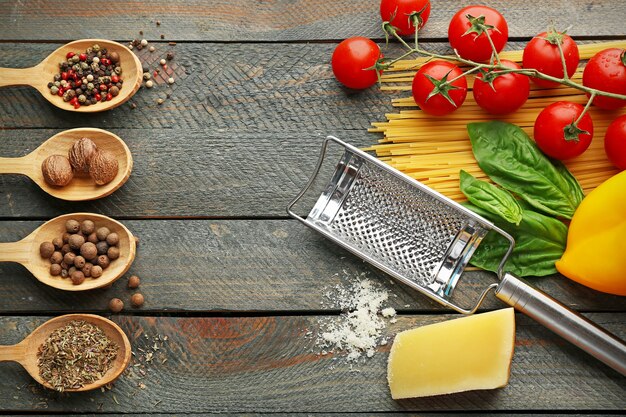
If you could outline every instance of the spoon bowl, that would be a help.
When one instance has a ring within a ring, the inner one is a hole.
[[[106,216],[92,213],[74,213],[63,215],[50,220],[39,227],[26,237],[18,242],[0,243],[0,262],[17,262],[25,266],[40,282],[55,288],[68,291],[83,291],[103,287],[111,284],[128,271],[136,255],[136,241],[131,232],[121,223]],[[42,242],[49,241],[60,236],[66,231],[65,226],[66,220],[74,219],[80,222],[84,220],[92,220],[97,228],[105,226],[112,232],[118,233],[119,239],[119,248],[120,254],[118,259],[112,261],[99,278],[88,277],[82,284],[74,285],[70,279],[50,275],[50,259],[41,258],[39,247]]]
[[[40,63],[34,67],[22,69],[6,68],[0,68],[0,86],[28,85],[38,90],[44,98],[57,107],[65,110],[83,113],[94,113],[112,109],[124,103],[134,95],[141,85],[143,73],[141,63],[135,54],[125,46],[117,42],[101,39],[83,39],[68,43],[58,48]],[[52,94],[47,86],[53,79],[54,75],[60,72],[59,63],[65,61],[68,52],[81,53],[95,44],[97,44],[111,52],[117,52],[120,57],[121,77],[124,82],[119,94],[111,100],[88,106],[81,106],[76,109],[68,102],[64,102],[62,97]]]
[[[107,196],[122,186],[130,176],[133,164],[132,154],[122,139],[116,135],[105,130],[94,128],[78,128],[60,132],[53,136],[28,155],[20,158],[0,158],[0,174],[22,174],[28,176],[47,193],[57,198],[70,201],[81,201],[92,200]],[[48,157],[55,154],[66,155],[74,143],[84,137],[91,139],[99,149],[110,151],[117,159],[119,166],[117,176],[109,183],[102,185],[97,185],[87,174],[75,175],[71,182],[66,186],[60,187],[49,185],[44,179],[41,168],[43,161]]]
[[[14,361],[20,363],[32,377],[35,381],[49,389],[55,389],[40,376],[37,355],[39,348],[54,330],[62,327],[75,320],[83,320],[98,327],[114,342],[118,345],[118,353],[111,367],[101,379],[76,389],[66,389],[65,392],[80,392],[96,389],[112,382],[119,377],[129,364],[131,356],[131,347],[128,338],[121,328],[113,322],[100,316],[87,314],[70,314],[54,318],[39,326],[20,343],[10,346],[0,346],[0,361]]]

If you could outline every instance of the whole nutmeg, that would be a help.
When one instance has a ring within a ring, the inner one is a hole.
[[[85,237],[80,234],[72,234],[69,239],[68,243],[71,249],[78,250],[85,242]]]
[[[85,235],[89,235],[95,231],[95,225],[93,221],[89,220],[84,220],[81,224],[80,231]]]
[[[105,241],[101,241],[96,244],[97,252],[98,255],[105,255],[107,252],[109,248],[109,246]]]
[[[51,242],[42,242],[40,245],[40,253],[41,257],[46,258],[50,258],[55,251],[55,245]]]
[[[118,244],[119,242],[119,237],[117,233],[113,232],[114,233],[110,233],[106,238],[106,242],[110,245],[113,246]]]
[[[91,232],[87,238],[87,241],[92,243],[94,244],[98,243],[98,239],[96,234],[97,233],[93,232],[92,233]]]
[[[79,255],[80,256],[76,256],[74,260],[74,265],[77,269],[81,269],[85,266],[86,262],[85,258],[84,257]]]
[[[110,260],[114,260],[119,258],[120,254],[120,252],[119,248],[115,246],[110,246],[107,252],[107,255]]]
[[[59,237],[57,237],[52,240],[52,243],[57,250],[61,248],[65,242]]]
[[[106,227],[101,227],[96,230],[96,233],[98,240],[102,241],[106,240],[106,237],[111,233],[109,229]]]
[[[79,232],[80,228],[80,224],[77,220],[71,219],[67,221],[66,220],[65,226],[67,233],[74,234]]]
[[[69,275],[74,285],[78,285],[83,283],[85,279],[85,277],[82,271],[76,270]]]
[[[103,271],[102,267],[98,265],[93,265],[90,272],[91,272],[91,277],[94,278],[98,278],[102,275]]]
[[[89,174],[94,180],[97,185],[103,185],[112,181],[117,175],[119,167],[118,161],[113,153],[103,150],[98,150],[92,158],[90,162],[89,170]]]
[[[140,293],[136,293],[131,296],[131,304],[135,307],[139,307],[143,305],[144,303],[144,296]]]
[[[52,186],[66,186],[73,178],[73,174],[72,167],[68,158],[62,155],[51,155],[43,161],[41,168],[44,179],[46,183]]]
[[[89,262],[86,262],[81,271],[82,271],[85,277],[91,277],[91,270],[93,266],[93,264]]]
[[[73,265],[76,255],[72,252],[69,252],[65,254],[63,258],[63,262],[68,265],[70,266]]]
[[[114,313],[118,313],[122,311],[124,307],[124,304],[122,300],[118,298],[112,298],[109,303],[109,307],[110,311]]]
[[[109,266],[110,262],[110,261],[107,255],[99,255],[97,259],[97,263],[102,269],[106,269]]]
[[[61,274],[61,270],[62,270],[61,266],[58,264],[52,264],[50,267],[50,274],[53,276],[57,276]]]
[[[91,242],[85,242],[80,248],[80,253],[85,259],[90,260],[96,258],[98,254],[97,249],[95,244]]]
[[[89,172],[90,162],[97,151],[97,146],[90,138],[81,138],[73,144],[68,153],[68,158],[72,168],[79,173],[85,173]]]
[[[53,264],[60,264],[63,260],[63,255],[60,251],[56,251],[51,255],[50,260],[50,262]]]
[[[130,289],[134,289],[138,288],[140,284],[140,280],[138,276],[134,275],[133,275],[129,278],[128,283],[128,288]]]

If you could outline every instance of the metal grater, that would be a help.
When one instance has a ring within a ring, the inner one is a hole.
[[[398,280],[448,307],[465,314],[474,313],[491,290],[502,300],[541,323],[626,376],[626,346],[625,342],[509,273],[504,272],[504,266],[516,243],[508,233],[464,207],[366,153],[329,135],[323,143],[321,153],[313,174],[303,189],[286,208],[290,215]],[[501,234],[511,243],[499,266],[497,274],[501,282],[488,285],[472,307],[461,307],[450,300],[457,284],[471,257],[485,235],[490,231]],[[344,149],[330,180],[305,219],[292,210],[317,179],[331,143]]]

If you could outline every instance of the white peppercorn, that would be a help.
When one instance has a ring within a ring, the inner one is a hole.
[[[167,81],[169,84],[173,84],[175,81],[173,77],[169,77]]]
[[[141,45],[144,46],[148,45],[148,41],[146,39],[142,39],[141,41]]]
[[[153,86],[153,82],[152,80],[148,80],[147,82],[146,80],[145,86],[148,88],[152,88]]]

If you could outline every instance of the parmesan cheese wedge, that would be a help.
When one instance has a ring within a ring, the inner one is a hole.
[[[481,389],[491,389],[505,386],[508,382],[514,349],[515,331],[515,321],[513,307],[469,316],[405,331],[397,334],[390,352],[388,364],[388,381],[393,399],[398,399],[446,394]]]

